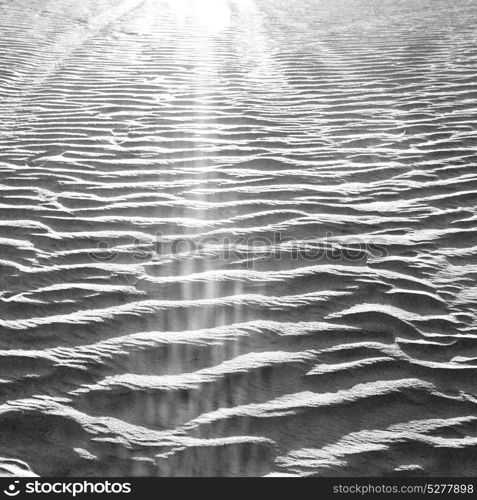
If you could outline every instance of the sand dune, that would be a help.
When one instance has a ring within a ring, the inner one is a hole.
[[[476,222],[477,4],[469,0],[296,0],[28,0],[13,0],[0,4],[0,298],[0,474],[20,475],[264,476],[269,475],[473,475],[477,466],[477,243]]]

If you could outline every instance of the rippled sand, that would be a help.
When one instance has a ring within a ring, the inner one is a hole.
[[[477,466],[477,263],[476,2],[464,0],[145,0],[4,0],[0,5],[0,332],[0,473],[51,475],[473,475]]]

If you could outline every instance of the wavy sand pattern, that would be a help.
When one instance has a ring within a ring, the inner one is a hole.
[[[3,285],[0,295],[0,470],[6,473],[52,475],[473,475],[477,465],[477,216],[476,49],[477,4],[469,0],[82,0],[13,0],[0,3],[0,271]],[[174,244],[180,237],[202,245],[190,256]],[[224,253],[222,242],[229,241],[231,253]]]

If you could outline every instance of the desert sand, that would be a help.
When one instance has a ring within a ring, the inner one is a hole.
[[[0,3],[0,448],[0,469],[5,473],[68,476],[93,475],[207,476],[474,475],[477,465],[477,300],[476,49],[477,3],[465,0],[81,0],[11,0]]]

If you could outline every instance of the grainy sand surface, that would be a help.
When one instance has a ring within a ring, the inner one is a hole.
[[[0,452],[0,473],[54,475],[262,476],[267,475],[474,475],[477,467],[477,216],[477,84],[477,2],[432,0],[6,0],[0,3]]]

